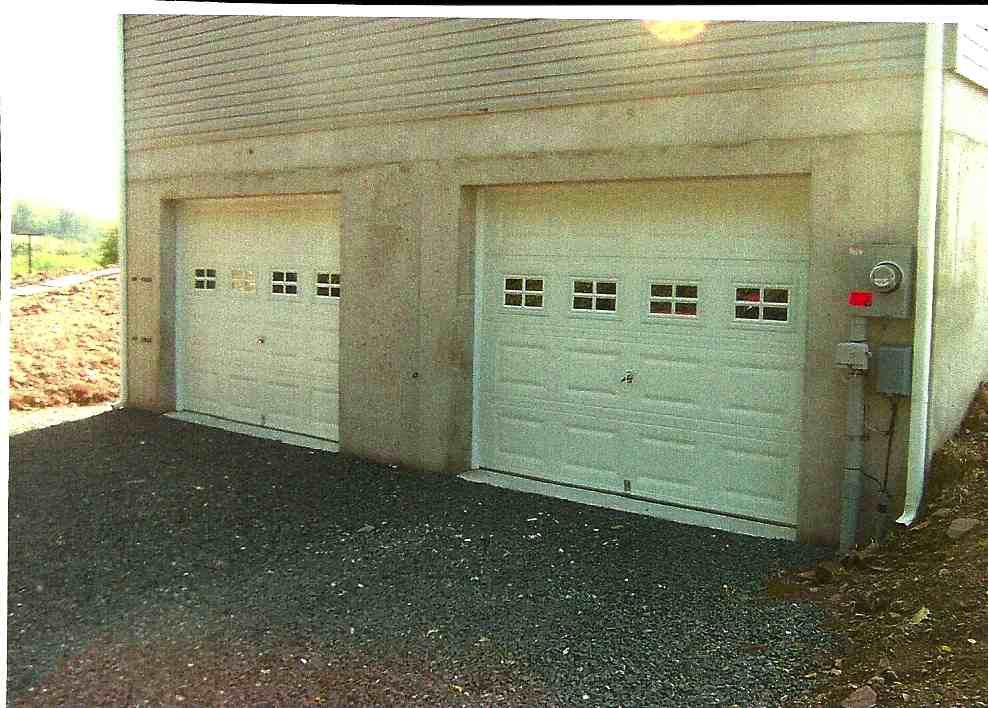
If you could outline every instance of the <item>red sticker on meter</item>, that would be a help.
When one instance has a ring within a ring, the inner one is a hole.
[[[873,293],[869,291],[850,291],[848,299],[848,305],[855,307],[870,307],[873,303]]]

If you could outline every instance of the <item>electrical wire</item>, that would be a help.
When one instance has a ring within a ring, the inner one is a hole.
[[[889,396],[891,400],[890,420],[887,432],[888,437],[883,481],[881,491],[887,493],[892,448],[893,444],[899,397],[893,394]]]
[[[890,463],[892,447],[894,439],[895,427],[899,397],[894,394],[887,394],[886,397],[890,399],[890,421],[887,430],[881,430],[877,428],[870,428],[883,435],[888,437],[883,479],[879,479],[862,470],[862,476],[872,481],[877,485],[880,484],[882,493],[887,493],[890,468]],[[867,416],[867,399],[865,402],[865,416]]]

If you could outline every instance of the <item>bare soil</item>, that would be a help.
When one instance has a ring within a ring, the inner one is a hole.
[[[821,658],[819,669],[812,673],[819,683],[815,691],[794,702],[792,706],[839,706],[855,691],[866,685],[876,693],[878,706],[935,706],[976,707],[988,704],[988,457],[988,384],[982,384],[957,435],[934,456],[931,484],[922,518],[910,528],[898,527],[881,542],[859,550],[840,562],[824,562],[813,568],[781,574],[767,584],[771,595],[822,605],[827,615],[826,627],[843,639],[838,649]],[[956,519],[974,519],[981,523],[955,540],[947,532]]]
[[[120,350],[119,335],[120,319],[118,278],[98,279],[50,293],[13,298],[11,305],[10,404],[11,410],[31,410],[62,406],[89,405],[116,400],[119,396],[120,368]]]

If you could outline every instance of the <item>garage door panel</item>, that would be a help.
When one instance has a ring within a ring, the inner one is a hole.
[[[479,353],[478,463],[506,471],[542,469],[541,478],[620,492],[627,479],[633,493],[668,504],[795,525],[800,442],[802,382],[805,353],[805,289],[808,247],[808,181],[804,176],[625,183],[540,185],[490,188],[482,196],[480,253],[482,294]],[[537,316],[503,307],[506,275],[532,275],[544,279],[544,306]],[[573,311],[574,280],[615,280],[617,293],[614,312]],[[499,428],[512,423],[484,412],[508,401],[517,409],[538,409],[539,424],[506,433]],[[513,370],[503,354],[506,342],[526,346],[531,355]],[[489,445],[508,436],[510,445]]]
[[[490,422],[497,431],[493,444],[488,452],[495,468],[536,475],[543,473],[552,466],[549,460],[550,437],[547,433],[548,424],[545,416],[533,411],[502,404],[497,406],[493,411]]]
[[[724,364],[720,370],[722,381],[718,389],[722,392],[717,404],[727,418],[742,424],[785,430],[800,430],[802,418],[798,415],[801,392],[802,371],[782,367]]]
[[[256,383],[252,378],[236,375],[218,367],[214,370],[193,370],[189,373],[195,377],[197,384],[194,389],[195,393],[188,398],[188,406],[195,406],[194,410],[215,416],[257,424],[261,424],[261,413],[257,408],[244,403],[253,401],[252,389]]]
[[[560,353],[561,397],[566,402],[593,405],[614,405],[622,393],[621,379],[628,367],[626,363],[627,357],[619,346],[585,340],[562,345]]]
[[[638,356],[633,384],[625,387],[632,399],[628,404],[640,406],[643,410],[690,418],[714,418],[708,400],[712,379],[707,360],[694,349],[663,347],[646,345]]]
[[[639,495],[691,506],[702,506],[705,489],[703,474],[704,452],[699,433],[658,427],[633,426],[633,442],[636,456],[629,472],[632,493]]]
[[[774,452],[765,448],[758,450],[738,450],[734,447],[736,451],[732,459],[732,474],[724,478],[723,487],[727,507],[723,510],[768,520],[783,521],[792,516],[794,497],[790,494],[788,481],[796,471],[796,464],[791,455],[781,451]]]
[[[316,301],[317,272],[339,273],[340,198],[323,195],[193,200],[180,203],[177,212],[178,257],[176,305],[180,320],[177,353],[178,409],[211,414],[299,433],[324,436],[327,426],[338,426],[338,302]],[[272,292],[272,270],[296,273],[297,296]],[[196,288],[197,267],[215,276],[206,288]],[[318,412],[311,404],[319,397]]]
[[[556,426],[556,464],[549,468],[548,474],[558,481],[614,491],[623,491],[624,475],[620,452],[625,442],[624,425],[619,421],[608,421],[585,416],[573,416],[559,422]]]
[[[549,396],[548,368],[547,364],[551,359],[550,347],[545,343],[541,344],[509,340],[505,338],[494,342],[495,370],[493,380],[494,387],[505,396],[523,398],[527,397],[542,398]]]
[[[322,423],[333,424],[337,422],[334,413],[339,396],[338,385],[322,385],[316,386],[310,385],[308,392],[309,399],[308,404],[308,412],[316,420]]]

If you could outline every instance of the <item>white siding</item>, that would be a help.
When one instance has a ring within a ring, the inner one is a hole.
[[[952,47],[948,39],[948,53],[953,49],[952,56],[948,55],[948,66],[952,66],[960,75],[981,85],[988,88],[988,25],[982,25],[971,23],[961,23],[956,26],[955,40]]]
[[[476,114],[602,101],[914,74],[921,71],[923,38],[921,25],[882,23],[719,22],[711,24],[698,40],[682,45],[663,45],[632,20],[406,19],[200,16],[127,16],[124,24],[128,143],[131,149],[453,115]]]

